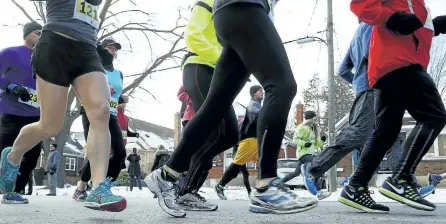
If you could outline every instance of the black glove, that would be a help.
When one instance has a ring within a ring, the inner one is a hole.
[[[25,87],[19,86],[15,84],[8,84],[7,87],[8,90],[12,93],[18,96],[19,96],[20,99],[25,102],[29,101],[31,98],[29,93]]]
[[[324,143],[326,140],[326,136],[324,134],[322,137],[321,135],[321,139]]]
[[[44,175],[47,175],[48,173],[48,171],[46,171],[45,170]]]
[[[311,147],[312,143],[308,142],[306,143],[305,144],[304,146],[307,147],[305,148]]]
[[[136,138],[139,138],[139,133],[136,133]]]
[[[51,175],[55,174],[57,170],[56,167],[52,167],[50,170],[49,174],[50,172],[50,176]]]
[[[424,26],[424,25],[418,18],[415,14],[410,14],[405,12],[399,11],[400,12],[396,12],[390,16],[386,24],[386,27],[390,30],[396,33],[403,35],[409,35],[411,34],[420,28]]]
[[[433,23],[435,31],[435,36],[437,36],[441,34],[446,34],[446,15],[442,16],[439,16],[433,19]]]
[[[113,62],[113,55],[108,52],[102,45],[98,44],[97,47],[97,51],[99,55],[103,66],[108,66],[112,64]]]
[[[85,1],[94,6],[99,6],[102,2],[102,0],[87,0]]]

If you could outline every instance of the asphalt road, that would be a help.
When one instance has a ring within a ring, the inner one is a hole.
[[[395,203],[387,203],[391,208],[390,214],[365,214],[335,202],[321,202],[317,208],[303,213],[288,215],[260,215],[251,213],[247,211],[248,202],[239,200],[223,201],[211,201],[219,204],[219,210],[214,212],[189,212],[186,218],[173,218],[164,213],[158,206],[156,200],[151,198],[128,198],[128,209],[120,213],[110,213],[94,211],[84,208],[82,203],[76,202],[69,197],[62,197],[30,196],[31,205],[8,205],[0,204],[0,211],[2,215],[0,223],[10,224],[14,223],[45,224],[80,223],[84,224],[103,223],[143,224],[150,223],[176,223],[180,224],[191,223],[202,223],[206,224],[213,223],[225,224],[236,223],[299,224],[316,224],[320,223],[339,224],[381,224],[390,223],[394,224],[401,223],[407,224],[434,223],[446,223],[446,204],[438,204],[437,210],[433,212],[423,212]]]

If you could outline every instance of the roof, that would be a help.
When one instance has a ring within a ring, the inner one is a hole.
[[[83,133],[77,132],[70,132],[70,134],[64,146],[64,155],[67,154],[72,155],[83,156],[84,154],[84,145],[81,143],[85,142],[85,137],[84,139]],[[83,136],[80,138],[79,140],[79,136]]]
[[[129,144],[128,142],[127,148],[132,147],[146,149],[157,148],[160,144],[170,151],[173,151],[174,143],[174,130],[166,127],[161,126],[147,122],[137,119],[129,117],[129,129],[134,132],[138,132],[140,134],[140,138],[136,139],[137,138],[128,138]]]

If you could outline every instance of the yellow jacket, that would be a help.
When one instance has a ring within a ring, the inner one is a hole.
[[[217,40],[216,32],[214,27],[214,23],[212,17],[212,9],[214,0],[195,0],[192,12],[185,30],[185,41],[188,51],[195,54],[187,58],[183,66],[190,63],[207,65],[211,67],[215,68],[216,63],[220,56],[222,49],[222,47]]]

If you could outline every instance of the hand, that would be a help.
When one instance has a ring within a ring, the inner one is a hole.
[[[308,142],[306,143],[305,144],[304,146],[307,147],[305,148],[311,147],[312,143]]]
[[[47,175],[48,173],[48,171],[46,171],[45,170],[44,175]]]
[[[49,173],[51,174],[49,175],[54,175],[52,174],[56,173],[57,169],[56,167],[53,167],[51,168]]]
[[[322,134],[321,139],[324,143],[326,141],[326,137],[327,136],[323,135]]]
[[[136,138],[139,138],[140,134],[139,136],[139,133],[136,133]]]
[[[121,95],[120,99],[119,100],[120,105],[122,103],[128,103],[129,101],[129,96],[127,95]]]
[[[113,55],[108,52],[102,45],[98,44],[97,47],[97,51],[99,55],[103,66],[107,66],[112,64],[113,62]]]
[[[27,89],[21,86],[18,86],[14,84],[9,84],[7,87],[7,89],[11,91],[11,93],[15,94],[15,95],[19,96],[20,99],[25,102],[29,101],[31,98]]]
[[[102,2],[102,0],[86,0],[88,3],[94,6],[99,6]]]
[[[423,24],[418,18],[415,14],[410,14],[405,12],[399,11],[400,12],[396,12],[390,16],[386,24],[386,27],[390,30],[398,34],[405,35],[409,35],[411,34],[420,28],[423,27]]]
[[[435,36],[437,36],[441,34],[446,34],[446,15],[442,16],[439,16],[433,19],[434,28],[435,30]]]
[[[52,171],[49,172],[50,175],[54,175],[56,173]]]

